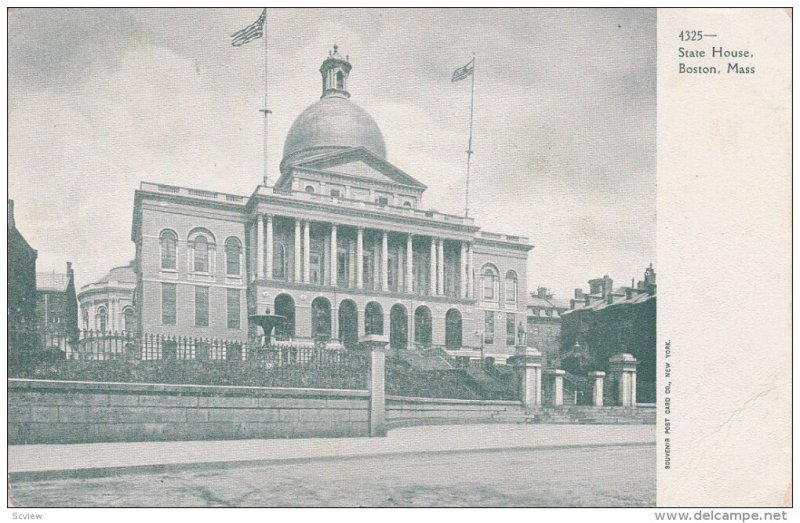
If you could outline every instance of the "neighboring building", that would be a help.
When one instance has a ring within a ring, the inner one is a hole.
[[[293,123],[285,142],[279,177],[273,186],[259,185],[249,197],[145,182],[135,194],[132,240],[136,243],[137,312],[143,333],[247,340],[257,333],[247,316],[268,310],[288,318],[284,335],[297,338],[338,339],[351,348],[364,333],[388,334],[392,349],[443,346],[458,356],[479,357],[482,353],[502,361],[514,352],[519,327],[524,332],[526,309],[526,269],[529,246],[527,238],[482,232],[472,219],[422,208],[422,199],[426,186],[387,161],[383,135],[372,117],[349,99],[348,84],[351,65],[335,48],[321,66],[323,86],[321,99],[306,109]]]
[[[45,272],[36,273],[37,293],[37,318],[40,332],[50,335],[76,339],[78,327],[78,311],[74,280],[74,273],[71,262],[67,262],[67,273]]]
[[[589,281],[590,293],[584,293],[578,289],[572,302],[574,308],[562,314],[561,347],[565,371],[582,372],[586,370],[607,370],[608,361],[612,356],[623,353],[632,354],[639,362],[637,384],[640,401],[655,402],[656,360],[656,274],[651,264],[645,271],[644,280],[627,287],[613,288],[613,280],[607,276]]]
[[[132,264],[114,268],[100,280],[82,287],[77,297],[80,308],[80,329],[101,332],[137,332],[135,308],[134,303],[134,293],[136,286],[136,278]]]
[[[36,267],[37,251],[31,247],[16,227],[14,216],[14,204],[13,200],[7,200],[7,258],[8,262],[7,273],[7,322],[7,328],[9,332],[9,352],[30,349],[29,342],[32,337],[22,334],[35,328],[36,324]]]
[[[527,346],[536,348],[543,353],[543,364],[558,366],[560,347],[561,315],[571,307],[569,303],[555,298],[551,292],[545,287],[539,287],[535,293],[530,293],[527,306]]]

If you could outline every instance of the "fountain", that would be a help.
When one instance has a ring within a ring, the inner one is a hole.
[[[272,333],[275,327],[282,325],[286,321],[286,317],[284,316],[272,314],[268,307],[263,315],[253,315],[249,316],[248,320],[262,328],[264,339],[264,346],[269,346],[272,341]]]

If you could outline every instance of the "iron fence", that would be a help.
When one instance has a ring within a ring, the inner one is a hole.
[[[16,350],[9,352],[9,374],[13,377],[75,380],[227,385],[363,389],[367,387],[370,358],[367,352],[357,349],[347,351],[335,340],[324,342],[309,339],[277,340],[268,345],[259,340],[249,343],[245,341],[122,332],[82,331],[70,336],[62,333],[27,331],[9,333],[9,339],[14,338]]]

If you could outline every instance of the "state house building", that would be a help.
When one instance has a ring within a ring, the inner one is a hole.
[[[272,187],[259,185],[249,197],[145,182],[135,194],[132,240],[136,243],[136,314],[142,333],[248,341],[261,332],[248,323],[248,315],[270,312],[288,318],[281,334],[292,340],[338,340],[349,349],[364,334],[387,334],[393,349],[444,346],[455,356],[493,356],[503,362],[513,351],[526,320],[526,264],[530,246],[526,238],[482,231],[472,219],[423,208],[425,185],[389,162],[381,130],[370,115],[349,99],[348,84],[351,64],[334,49],[321,65],[323,95],[296,118],[285,140],[279,178]]]

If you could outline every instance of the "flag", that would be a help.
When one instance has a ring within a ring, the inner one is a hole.
[[[266,8],[264,8],[258,20],[247,27],[239,31],[232,35],[232,46],[241,46],[259,38],[263,37],[265,23],[266,21]]]
[[[456,82],[465,79],[469,77],[473,74],[474,66],[474,58],[470,62],[454,71],[451,82]]]

